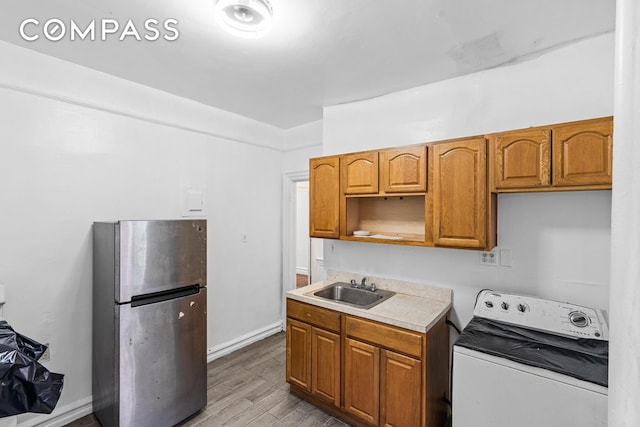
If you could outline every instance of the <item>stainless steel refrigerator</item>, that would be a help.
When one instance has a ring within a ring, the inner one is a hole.
[[[151,427],[172,426],[194,414],[206,405],[207,374],[206,369],[206,220],[153,220],[136,221],[98,222],[93,224],[93,398],[94,412],[103,427],[120,426]]]

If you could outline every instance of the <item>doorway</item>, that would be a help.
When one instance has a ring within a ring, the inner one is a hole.
[[[311,247],[309,233],[309,181],[298,181],[296,184],[296,198],[295,202],[296,206],[295,229],[296,237],[296,289],[312,283],[310,266],[311,264]]]
[[[302,283],[312,283],[326,279],[326,273],[324,269],[323,248],[323,239],[309,238],[309,228],[308,224],[309,212],[308,186],[309,176],[308,171],[285,173],[283,181],[283,229],[282,300],[282,307],[283,319],[286,305],[286,292],[297,287],[297,274],[308,277],[301,279]]]

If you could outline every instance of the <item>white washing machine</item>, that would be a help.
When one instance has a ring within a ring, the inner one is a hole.
[[[473,317],[453,346],[452,411],[452,427],[603,427],[607,425],[608,328],[602,310],[526,296],[482,290],[477,299]]]

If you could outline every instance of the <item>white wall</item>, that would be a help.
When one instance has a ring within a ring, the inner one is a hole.
[[[308,180],[309,172],[309,158],[322,156],[322,121],[317,121],[289,129],[284,131],[284,144],[285,152],[283,158],[283,170],[285,174],[283,178],[283,270],[283,293],[282,297],[284,302],[284,292],[296,288],[294,270],[301,255],[297,253],[296,248],[300,249],[302,244],[308,248],[308,191],[307,196],[306,208],[301,207],[296,188],[296,182]],[[312,261],[311,265],[306,267],[316,272],[318,267],[315,258],[318,245],[313,245],[311,253]],[[301,218],[303,215],[307,221],[306,228],[303,235],[306,242],[302,243],[302,223],[296,222],[296,218]],[[301,256],[306,256],[308,261],[309,257],[308,253]]]
[[[282,150],[283,133],[275,128],[0,42],[3,66],[0,70],[0,197],[3,206],[0,228],[0,282],[6,285],[5,317],[19,332],[51,345],[51,361],[44,364],[53,371],[65,374],[65,385],[59,407],[71,410],[91,401],[91,317],[92,273],[91,224],[95,220],[180,218],[184,188],[203,190],[205,213],[208,220],[208,348],[218,348],[270,325],[281,325],[281,232]],[[248,242],[242,243],[242,233],[248,234]]]
[[[638,261],[640,257],[640,162],[640,120],[640,27],[640,4],[634,0],[619,0],[616,4],[617,11],[616,30],[616,50],[614,142],[614,180],[612,212],[611,291],[610,295],[611,315],[611,327],[609,367],[609,414],[608,425],[618,427],[634,427],[640,425],[640,407],[638,403],[640,391],[640,313],[637,308],[640,303],[640,270]]]
[[[91,223],[95,220],[180,217],[183,191],[189,187],[203,190],[209,229],[209,286],[208,347],[218,348],[281,320],[280,228],[282,171],[307,171],[309,157],[434,140],[612,114],[613,38],[609,34],[554,51],[531,61],[418,88],[367,101],[326,108],[324,121],[285,131],[0,42],[3,65],[0,69],[0,190],[3,218],[0,228],[0,282],[8,287],[4,315],[20,332],[51,344],[52,356],[47,368],[67,375],[61,406],[70,408],[91,398]],[[475,291],[486,286],[542,295],[607,308],[610,192],[573,193],[499,196],[499,247],[513,250],[513,267],[480,267],[476,251],[418,248],[333,241],[325,249],[326,267],[453,287],[454,308],[461,323],[468,321]],[[240,242],[245,232],[249,242]]]
[[[323,123],[323,155],[377,148],[404,145],[609,115],[613,114],[613,34],[606,34],[547,53],[529,61],[395,93],[375,99],[325,108]],[[611,192],[603,191],[544,194],[524,194],[500,195],[498,203],[498,248],[512,250],[513,267],[488,267],[479,265],[479,253],[475,251],[411,247],[328,240],[325,245],[325,263],[327,268],[391,277],[452,288],[454,292],[454,316],[463,326],[470,319],[476,293],[483,288],[510,291],[608,308]]]
[[[317,121],[289,129],[284,131],[284,141],[283,143],[285,151],[283,162],[283,170],[286,172],[293,172],[308,171],[309,165],[309,158],[318,157],[322,155],[322,121]]]

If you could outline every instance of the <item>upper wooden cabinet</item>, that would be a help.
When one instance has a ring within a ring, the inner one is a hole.
[[[345,155],[341,157],[341,170],[342,190],[344,194],[371,194],[378,193],[379,186],[378,179],[378,151],[373,152],[368,152]]]
[[[380,180],[381,190],[386,193],[421,192],[427,192],[427,150],[426,146],[417,146],[395,149],[380,150]]]
[[[404,193],[427,192],[427,150],[426,145],[416,146],[348,154],[341,156],[341,169],[342,191],[344,195],[358,195],[369,194],[374,195],[390,193]]]
[[[441,246],[472,248],[485,248],[492,247],[492,238],[488,236],[491,212],[487,186],[487,176],[486,141],[484,137],[453,141],[433,145],[433,178],[434,182],[433,203],[434,227],[433,225],[434,244]]]
[[[512,131],[490,135],[491,147],[491,162],[493,170],[492,190],[499,192],[532,191],[576,190],[587,189],[610,189],[612,184],[612,144],[613,122],[611,117]]]
[[[340,160],[342,188],[340,219],[340,236],[359,240],[366,239],[380,239],[398,243],[423,245],[426,240],[426,201],[425,196],[427,188],[427,145],[415,146],[381,150],[374,152],[364,152],[343,155]],[[355,231],[365,231],[375,238],[353,236]]]
[[[612,143],[613,125],[612,118],[585,121],[556,126],[552,127],[553,167],[553,186],[608,185],[612,185]]]
[[[340,184],[340,172],[339,157],[323,157],[310,160],[309,214],[310,214],[309,222],[310,236],[324,238],[339,238],[339,232]]]
[[[531,188],[548,186],[550,182],[551,148],[551,131],[546,129],[535,129],[492,135],[492,150],[495,157],[495,189],[516,188]]]
[[[312,159],[310,165],[310,236],[317,237],[422,246],[433,246],[489,250],[497,244],[497,193],[612,189],[612,148],[613,118],[603,118],[529,128],[474,137]]]

